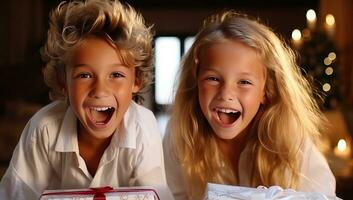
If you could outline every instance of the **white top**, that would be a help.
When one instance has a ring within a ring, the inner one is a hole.
[[[105,151],[101,159],[95,175],[91,176],[83,159],[79,154],[77,134],[77,119],[70,107],[64,101],[56,101],[43,108],[32,117],[24,129],[14,152],[9,166],[0,183],[0,199],[38,199],[44,189],[72,189],[110,186],[114,188],[125,186],[154,186],[157,190],[162,199],[170,199],[170,194],[166,184],[161,137],[155,118],[152,112],[134,102],[131,103],[118,130],[114,134],[110,144]]]
[[[299,186],[297,191],[310,192],[318,192],[330,196],[336,196],[335,193],[336,183],[335,178],[330,169],[325,158],[319,151],[315,145],[311,142],[306,142],[303,161],[301,165],[301,170],[302,176],[300,177]],[[189,198],[187,194],[187,183],[183,174],[181,166],[175,155],[175,154],[168,144],[170,131],[167,131],[163,143],[165,162],[167,182],[172,193],[173,193],[175,200],[188,200]],[[250,187],[250,171],[247,169],[251,169],[249,164],[254,162],[250,158],[250,148],[246,147],[241,154],[239,160],[239,169],[238,173],[239,181],[239,186]],[[285,173],[282,177],[285,178]]]

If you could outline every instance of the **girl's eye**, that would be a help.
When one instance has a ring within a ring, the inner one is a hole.
[[[219,81],[219,79],[215,77],[214,77],[210,76],[212,77],[207,77],[206,80],[209,81]]]
[[[239,81],[240,84],[245,85],[252,85],[252,83],[250,81],[246,80],[243,80]]]
[[[125,75],[121,73],[117,72],[115,72],[111,74],[111,77],[114,78],[121,78],[125,77]]]

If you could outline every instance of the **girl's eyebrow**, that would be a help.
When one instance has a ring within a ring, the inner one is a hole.
[[[204,68],[203,71],[211,71],[218,72],[218,67],[206,67],[208,68]],[[254,73],[246,71],[243,72],[241,72],[237,74],[248,76],[254,76],[255,77]]]

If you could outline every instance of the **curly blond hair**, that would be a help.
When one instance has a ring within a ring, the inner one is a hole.
[[[204,26],[197,35],[194,43],[183,59],[181,65],[180,77],[177,88],[169,126],[170,134],[168,142],[176,156],[180,162],[188,183],[189,195],[193,199],[199,198],[204,191],[207,182],[212,182],[228,184],[237,184],[236,174],[229,163],[225,162],[227,159],[222,153],[211,128],[201,110],[198,99],[198,87],[197,82],[199,67],[200,52],[205,48],[213,44],[227,40],[239,41],[255,50],[267,69],[265,89],[266,102],[262,105],[249,127],[246,144],[250,148],[251,158],[254,162],[250,168],[251,173],[251,186],[255,187],[259,185],[269,186],[278,185],[284,188],[297,188],[299,182],[302,153],[301,149],[307,139],[314,141],[322,130],[325,119],[313,97],[312,89],[301,73],[300,68],[296,65],[294,52],[269,28],[257,20],[230,10],[213,16],[205,20]]]
[[[140,87],[140,91],[132,95],[136,102],[141,103],[143,99],[141,94],[146,91],[152,80],[152,38],[151,27],[146,27],[144,20],[141,15],[130,6],[121,4],[119,1],[103,0],[87,0],[85,1],[75,1],[63,2],[55,9],[51,12],[50,19],[50,27],[48,31],[47,41],[41,51],[42,58],[46,65],[43,70],[45,83],[50,87],[50,99],[55,100],[65,97],[63,90],[65,83],[65,69],[67,53],[88,36],[93,35],[104,39],[121,53],[124,64],[136,67],[136,80]]]

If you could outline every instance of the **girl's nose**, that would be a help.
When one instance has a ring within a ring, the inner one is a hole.
[[[100,98],[107,97],[108,95],[108,90],[107,83],[103,80],[97,78],[97,80],[93,83],[91,93],[90,91],[90,96],[94,98]]]
[[[229,85],[224,84],[224,85],[221,86],[220,89],[219,93],[218,98],[225,101],[231,101],[235,100],[235,88],[234,88]]]

